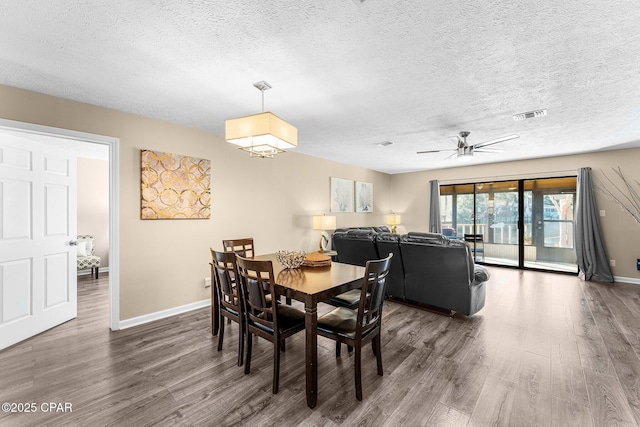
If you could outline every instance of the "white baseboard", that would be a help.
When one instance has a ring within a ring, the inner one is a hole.
[[[172,308],[128,319],[122,320],[119,323],[120,330],[144,324],[191,311],[211,306],[211,300],[208,299]]]
[[[88,275],[92,274],[91,269],[86,269],[84,270],[79,270],[77,273],[77,275]],[[97,270],[99,270],[99,273],[109,272],[109,267],[101,267]]]
[[[636,284],[640,285],[640,279],[636,278],[624,277],[618,276],[614,276],[614,282],[622,282],[627,283]]]

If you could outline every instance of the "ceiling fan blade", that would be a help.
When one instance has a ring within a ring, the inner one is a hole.
[[[503,142],[514,139],[519,138],[519,135],[510,135],[508,136],[507,136],[492,140],[479,143],[478,144],[474,144],[473,147],[478,148],[479,148]]]
[[[501,149],[482,148],[474,148],[474,151],[477,152],[496,153],[500,153],[505,151]]]
[[[457,151],[452,149],[447,149],[445,150],[437,150],[421,151],[415,152],[418,154],[435,153],[442,152],[453,151]]]
[[[452,154],[444,158],[443,160],[448,160],[455,157],[458,154],[456,149]]]

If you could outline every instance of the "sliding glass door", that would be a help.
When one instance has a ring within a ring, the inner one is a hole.
[[[574,215],[576,188],[576,178],[566,178],[527,180],[524,184],[532,195],[532,202],[531,239],[532,252],[531,256],[525,258],[525,267],[548,269],[563,271],[577,271],[574,238]]]
[[[472,248],[476,262],[497,265],[504,265],[540,269],[577,272],[575,257],[573,212],[574,208],[576,177],[488,182],[441,186],[441,206],[443,233],[449,237],[466,240]]]

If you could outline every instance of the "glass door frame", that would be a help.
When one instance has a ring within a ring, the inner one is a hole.
[[[533,245],[534,237],[544,239],[544,235],[538,236],[535,224],[533,212],[530,213],[530,232],[529,245],[525,245],[526,230],[525,215],[526,192],[531,190],[531,210],[536,202],[532,199],[542,194],[551,194],[554,190],[544,191],[535,191],[525,188],[525,182],[527,187],[535,186],[539,182],[543,183],[547,180],[575,180],[576,176],[565,176],[563,177],[555,177],[516,179],[445,185],[441,185],[441,196],[451,196],[451,213],[444,213],[442,218],[444,223],[445,216],[449,220],[454,231],[454,238],[463,238],[457,234],[460,229],[457,197],[461,195],[468,195],[473,197],[473,210],[471,216],[473,234],[483,234],[484,223],[478,223],[479,214],[477,198],[479,194],[487,194],[488,200],[492,199],[490,195],[500,192],[500,186],[510,185],[510,183],[517,187],[512,190],[517,191],[517,218],[516,225],[517,235],[516,244],[517,258],[503,258],[507,260],[512,259],[517,265],[510,263],[500,263],[488,261],[483,256],[473,256],[476,263],[488,265],[538,271],[549,271],[577,275],[578,270],[577,264],[571,271],[559,269],[531,266],[531,262],[525,260],[525,247]],[[492,218],[495,222],[495,211],[491,212],[495,207],[495,201],[493,207],[488,201],[486,216],[486,230],[490,229]],[[487,242],[492,244],[496,234],[487,232],[483,239],[483,250]],[[575,210],[575,188],[561,187],[557,191],[562,192],[567,191],[574,194],[573,206]],[[488,185],[498,185],[497,191],[491,187],[486,191],[481,191],[482,187]],[[451,191],[442,193],[442,187],[450,187]],[[478,249],[475,242],[469,242],[473,249]],[[462,234],[466,234],[464,223],[462,229]],[[534,253],[534,249],[530,249],[529,256]],[[478,252],[474,250],[474,255],[478,255]],[[552,185],[553,181],[547,181]],[[533,184],[527,182],[532,180]],[[573,226],[575,231],[575,222]]]

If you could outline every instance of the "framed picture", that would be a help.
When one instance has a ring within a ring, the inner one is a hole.
[[[356,212],[373,212],[373,183],[371,183],[356,181],[355,184],[355,204]]]
[[[211,164],[210,160],[148,150],[141,150],[141,219],[207,219],[211,217],[211,193],[210,182]]]
[[[330,186],[331,190],[331,212],[354,212],[354,181],[345,179],[331,177]]]

